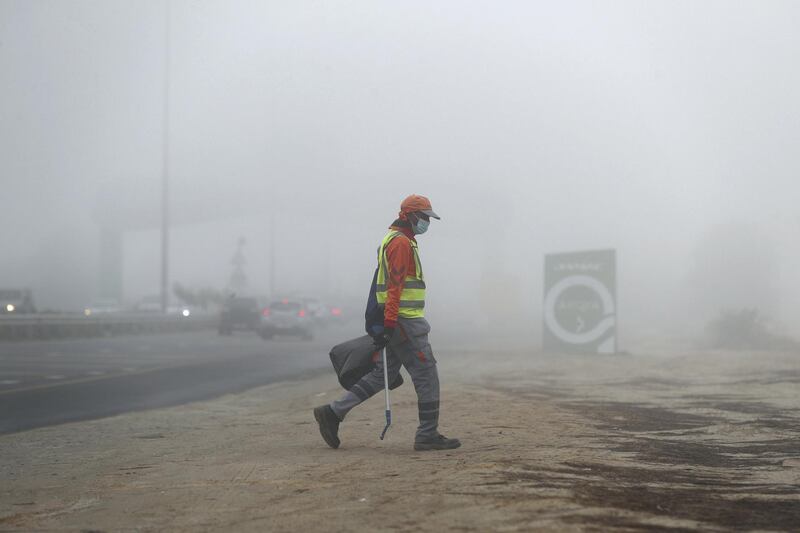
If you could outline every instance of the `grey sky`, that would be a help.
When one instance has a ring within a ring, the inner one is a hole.
[[[782,319],[800,328],[798,310],[797,197],[800,72],[800,4],[793,2],[218,2],[174,0],[171,6],[171,174],[175,215],[173,279],[195,284],[224,284],[237,237],[248,237],[249,276],[258,289],[266,288],[269,213],[277,218],[280,279],[290,289],[345,293],[360,302],[370,279],[375,246],[404,196],[413,192],[428,195],[444,218],[420,241],[438,307],[471,308],[481,275],[489,267],[520,281],[522,306],[534,312],[541,298],[541,255],[548,251],[616,247],[620,254],[621,298],[660,319],[680,308],[694,250],[713,227],[737,222],[756,227],[772,240],[779,263]],[[158,200],[160,173],[164,14],[163,2],[0,1],[0,175],[7,223],[0,235],[0,286],[33,286],[40,301],[74,307],[93,296],[98,204],[136,220],[137,229],[126,236],[125,290],[130,299],[158,291]]]

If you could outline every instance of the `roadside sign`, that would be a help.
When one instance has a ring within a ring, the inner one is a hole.
[[[549,351],[595,353],[616,353],[617,320],[616,291],[616,250],[599,250],[545,255],[544,296],[544,349]]]

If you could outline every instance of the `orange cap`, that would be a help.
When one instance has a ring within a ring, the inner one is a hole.
[[[421,212],[433,218],[440,219],[440,218],[432,209],[431,203],[427,197],[419,195],[411,195],[405,198],[401,204],[401,208],[400,213],[403,217],[408,214],[414,212]]]

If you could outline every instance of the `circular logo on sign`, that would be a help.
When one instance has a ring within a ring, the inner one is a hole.
[[[582,275],[574,275],[562,279],[552,286],[546,295],[544,308],[545,322],[549,330],[557,337],[563,341],[572,344],[586,344],[597,340],[603,336],[615,323],[613,298],[606,286],[593,277]],[[600,300],[597,306],[591,301],[584,298],[579,302],[571,303],[563,302],[565,293],[576,291],[592,294],[593,300]],[[559,305],[575,316],[575,322],[574,331],[570,331],[562,325],[558,318],[560,313]],[[585,314],[587,314],[599,314],[599,321],[590,329],[586,330]],[[593,313],[593,307],[599,308]]]

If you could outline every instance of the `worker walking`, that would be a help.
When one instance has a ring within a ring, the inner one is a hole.
[[[432,209],[430,201],[425,196],[411,195],[402,202],[400,213],[381,242],[378,252],[378,264],[371,294],[374,298],[377,318],[370,323],[370,306],[367,311],[367,330],[374,338],[376,350],[385,349],[389,383],[394,383],[402,364],[410,375],[418,397],[419,424],[413,449],[420,451],[459,448],[459,439],[447,438],[438,432],[439,407],[439,382],[436,363],[428,338],[430,327],[424,315],[426,288],[416,240],[416,236],[427,232],[431,218],[441,219]],[[339,399],[313,410],[323,439],[332,448],[339,447],[338,427],[349,411],[384,388],[384,371],[382,359],[378,357],[374,368],[366,374]]]

